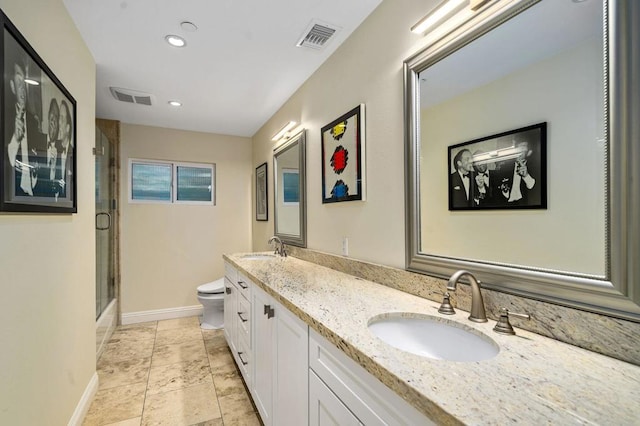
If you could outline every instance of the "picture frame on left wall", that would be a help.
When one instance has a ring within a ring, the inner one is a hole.
[[[0,107],[0,133],[2,138],[2,160],[0,164],[0,211],[12,212],[61,213],[77,213],[76,188],[76,102],[74,98],[4,13],[0,11],[2,29],[0,37],[1,61],[3,71],[2,100]]]
[[[256,199],[256,221],[268,221],[268,205],[267,182],[267,163],[265,162],[256,168],[255,178],[256,177],[255,183]]]

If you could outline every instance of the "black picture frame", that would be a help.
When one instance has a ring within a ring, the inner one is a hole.
[[[457,144],[448,147],[448,190],[449,210],[547,209],[547,161],[546,154],[547,132],[547,122],[536,124],[488,136]]]
[[[325,126],[321,129],[322,185],[322,204],[348,201],[365,200],[365,107],[363,103],[351,110]]]
[[[268,180],[267,167],[268,167],[266,162],[256,168],[255,178],[256,204],[256,221],[268,221],[268,193],[267,186]]]
[[[76,168],[76,102],[69,92],[4,13],[0,11],[2,29],[0,37],[0,56],[3,70],[2,103],[0,110],[0,133],[2,137],[2,160],[0,164],[0,212],[77,213]]]

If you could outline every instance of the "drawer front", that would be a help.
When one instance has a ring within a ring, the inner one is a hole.
[[[250,341],[251,319],[251,305],[249,301],[244,297],[241,294],[238,298],[238,303],[236,317],[236,323],[238,326],[238,334],[243,335],[244,339],[248,342]]]
[[[239,287],[240,292],[246,299],[250,299],[250,289],[253,284],[252,283],[245,275],[238,271],[237,276],[236,282],[238,289]]]
[[[416,425],[427,426],[435,424],[345,354],[313,330],[310,330],[309,345],[309,366],[344,404],[364,425]]]
[[[248,344],[244,336],[239,336],[237,343],[236,350],[234,353],[234,357],[241,373],[246,384],[249,389],[251,388],[251,377],[250,373],[252,366],[252,354]]]
[[[224,263],[225,269],[225,275],[231,282],[236,283],[237,281],[237,275],[238,273],[235,267],[233,267],[230,263],[226,262]]]

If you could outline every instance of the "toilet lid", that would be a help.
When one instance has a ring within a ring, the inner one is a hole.
[[[203,284],[197,287],[197,291],[200,293],[209,294],[218,294],[224,292],[224,278],[222,278],[205,284]]]

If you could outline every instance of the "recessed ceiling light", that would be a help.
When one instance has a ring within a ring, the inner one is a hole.
[[[193,32],[197,31],[198,28],[197,27],[194,23],[187,21],[182,21],[180,25],[183,30],[189,32]]]
[[[26,84],[35,85],[33,86],[38,86],[40,83],[37,81],[33,79],[27,78],[25,78],[24,81]]]
[[[175,35],[167,35],[166,37],[165,35],[165,40],[171,45],[175,47],[182,47],[186,46],[186,41],[182,37]]]
[[[175,107],[179,107],[183,105],[182,104],[180,101],[172,100],[168,102],[168,104]]]

